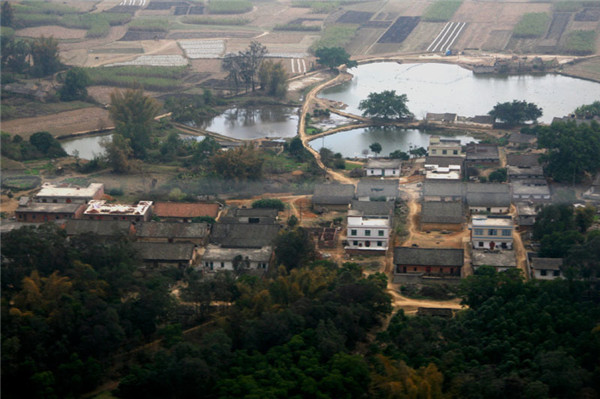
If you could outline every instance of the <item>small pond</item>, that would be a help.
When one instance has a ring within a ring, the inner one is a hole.
[[[424,119],[427,112],[438,113],[455,113],[461,116],[471,116],[487,114],[498,102],[505,102],[517,99],[535,103],[544,110],[540,122],[550,123],[555,116],[561,117],[567,115],[580,105],[592,103],[600,98],[600,83],[573,78],[555,74],[535,75],[514,75],[506,76],[474,74],[469,70],[456,65],[431,63],[413,64],[402,64],[386,62],[361,65],[348,71],[355,76],[352,80],[320,92],[321,97],[342,102],[348,105],[347,112],[359,114],[358,106],[360,101],[367,98],[368,93],[394,89],[399,94],[407,94],[409,110],[419,119]]]
[[[298,117],[298,108],[294,107],[270,106],[261,106],[259,107],[231,108],[227,110],[220,115],[206,121],[200,125],[201,128],[230,137],[246,140],[261,138],[265,137],[274,138],[286,138],[295,136],[297,133]]]
[[[311,147],[318,151],[323,147],[329,148],[335,153],[339,152],[345,157],[349,158],[358,157],[365,157],[363,151],[368,150],[370,145],[375,142],[381,143],[383,149],[380,155],[387,156],[392,152],[396,150],[401,150],[406,152],[413,147],[422,147],[427,148],[431,134],[417,129],[404,129],[393,127],[371,127],[367,128],[360,128],[342,132],[316,139],[310,142]],[[476,142],[477,140],[469,136],[450,136],[453,138],[460,139],[462,144],[470,142]],[[369,150],[369,156],[373,154]]]
[[[91,160],[96,156],[100,156],[104,154],[104,148],[100,145],[103,140],[112,141],[112,135],[89,136],[81,137],[65,140],[61,140],[60,143],[63,148],[69,155],[73,155],[77,152],[80,159]]]

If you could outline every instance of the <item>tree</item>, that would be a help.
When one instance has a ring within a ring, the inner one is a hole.
[[[60,97],[62,101],[85,100],[88,94],[86,87],[92,83],[85,69],[81,68],[73,68],[66,73],[64,85],[60,90]]]
[[[350,54],[348,54],[344,48],[340,47],[323,47],[316,50],[315,55],[317,58],[317,63],[333,70],[344,63],[348,68],[356,67],[358,62],[350,60]]]
[[[4,33],[0,36],[1,46],[1,64],[3,71],[9,71],[15,73],[24,74],[29,72],[30,66],[28,58],[31,53],[30,44],[24,40],[15,40],[13,36],[7,37]]]
[[[533,228],[533,239],[540,240],[545,235],[557,232],[559,233],[570,230],[574,230],[575,227],[573,217],[573,207],[569,205],[561,204],[546,205],[539,210]]]
[[[409,150],[409,154],[412,155],[417,158],[426,156],[427,154],[427,150],[423,147],[417,147]]]
[[[255,86],[256,78],[264,58],[268,51],[266,47],[257,41],[253,41],[247,49],[236,54],[227,54],[224,56],[221,68],[228,73],[227,79],[234,84],[236,92],[238,92],[240,83],[246,83],[246,88],[251,87],[252,91],[255,91]]]
[[[400,150],[395,150],[389,154],[389,157],[393,159],[409,160],[410,158],[409,154]]]
[[[221,68],[228,73],[226,80],[230,82],[235,88],[236,95],[238,93],[240,84],[242,80],[242,57],[237,54],[229,53],[224,56],[222,61]]]
[[[376,142],[373,142],[369,147],[371,151],[377,154],[378,154],[382,151],[382,147],[380,143]]]
[[[582,208],[577,208],[575,211],[575,221],[574,219],[575,225],[580,233],[584,233],[592,226],[596,213],[596,209],[593,205],[588,205]]]
[[[133,157],[140,159],[145,159],[147,147],[150,147],[150,140],[152,133],[152,125],[155,117],[158,113],[160,107],[157,101],[150,97],[145,95],[141,87],[132,89],[128,89],[124,91],[115,91],[110,95],[111,103],[109,107],[110,116],[115,124],[115,131],[121,135],[128,141],[133,151]]]
[[[252,203],[252,208],[259,208],[276,209],[279,211],[283,211],[285,208],[285,204],[279,199],[275,199],[266,198],[258,200],[257,200]]]
[[[293,269],[304,265],[315,258],[315,249],[313,241],[307,231],[301,227],[295,228],[281,232],[275,239],[274,247],[275,254],[278,264],[286,266],[289,269]]]
[[[29,138],[29,142],[39,151],[44,155],[52,158],[66,156],[67,154],[62,147],[58,141],[48,132],[36,132]]]
[[[294,158],[300,162],[303,162],[307,157],[309,155],[303,144],[301,139],[296,135],[290,142],[288,146],[288,151]]]
[[[374,92],[369,94],[367,99],[360,101],[358,108],[363,111],[363,116],[368,116],[374,118],[378,118],[386,120],[391,119],[401,119],[412,118],[413,114],[408,109],[406,104],[408,101],[406,94],[398,95],[396,94],[395,90],[386,90],[379,93]]]
[[[13,10],[11,4],[7,1],[2,2],[1,13],[0,25],[3,27],[13,27],[14,15]]]
[[[227,151],[218,153],[213,156],[210,161],[212,167],[212,171],[224,179],[233,181],[256,180],[262,176],[262,168],[264,163],[264,159],[258,151],[253,146],[243,146]]]
[[[112,134],[112,141],[105,140],[101,141],[101,146],[103,146],[105,150],[106,158],[113,169],[114,173],[126,173],[132,168],[129,159],[133,152],[130,146],[130,140],[125,138],[119,133]]]
[[[59,56],[58,41],[52,36],[47,37],[43,36],[35,39],[31,42],[31,57],[33,61],[33,71],[34,75],[39,77],[51,75],[59,70],[61,66]]]
[[[285,97],[287,90],[287,75],[282,63],[280,61],[276,63],[270,60],[262,63],[258,73],[261,89],[265,91],[269,95],[281,98]]]
[[[529,121],[536,123],[538,118],[542,115],[542,109],[533,103],[529,103],[525,101],[513,100],[512,102],[498,103],[487,113],[493,117],[495,121],[498,120],[509,126],[514,126],[522,124]]]
[[[505,182],[507,179],[507,169],[505,168],[500,168],[489,174],[488,179],[491,182]]]
[[[579,118],[587,119],[591,119],[595,116],[600,116],[600,101],[595,101],[591,104],[583,105],[577,108],[573,113]]]

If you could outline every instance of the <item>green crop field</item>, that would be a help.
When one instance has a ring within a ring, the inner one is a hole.
[[[229,25],[238,26],[245,25],[249,23],[249,19],[239,18],[214,18],[202,16],[184,16],[181,20],[181,22],[186,24],[209,25]]]
[[[596,44],[596,38],[597,34],[595,31],[591,31],[578,30],[569,33],[566,40],[562,50],[570,54],[583,55],[591,54],[595,52]]]
[[[519,22],[515,27],[513,31],[513,36],[517,38],[532,38],[541,37],[546,32],[548,25],[550,21],[550,17],[545,13],[528,13],[524,14]]]
[[[310,47],[311,51],[314,51],[319,48],[326,47],[345,47],[354,37],[360,25],[343,24],[345,25],[340,25],[328,26],[324,31],[320,39]]]
[[[251,2],[247,0],[211,0],[208,4],[208,9],[209,13],[214,14],[238,14],[245,13],[251,11],[253,7]]]
[[[439,1],[429,6],[423,15],[422,20],[430,22],[446,22],[450,20],[454,14],[458,9],[462,3],[462,1],[450,1]]]
[[[95,85],[103,85],[129,87],[133,87],[137,84],[141,85],[144,89],[150,90],[163,91],[173,90],[181,86],[182,82],[182,78],[186,72],[187,67],[149,67],[123,66],[121,67],[107,67],[91,68],[87,69],[90,78]]]

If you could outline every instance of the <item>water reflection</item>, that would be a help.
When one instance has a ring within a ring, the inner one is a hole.
[[[60,142],[62,147],[69,155],[73,155],[77,154],[81,159],[90,160],[97,156],[101,156],[104,155],[104,148],[100,145],[103,140],[112,141],[112,135],[102,135],[100,136],[94,136],[82,137],[66,140]]]
[[[380,156],[388,156],[392,151],[401,150],[407,152],[410,148],[422,147],[427,148],[431,134],[417,129],[402,129],[394,127],[369,127],[342,132],[314,140],[310,142],[311,147],[318,151],[323,147],[329,148],[334,152],[339,152],[345,157],[365,157],[364,153],[372,143],[377,142],[381,144],[383,148]],[[451,138],[460,139],[462,144],[475,141],[471,136],[453,136]]]
[[[228,136],[240,139],[253,139],[265,137],[291,137],[295,136],[298,122],[298,108],[292,107],[270,106],[262,106],[260,107],[232,108],[227,110],[220,115],[203,122],[200,126],[207,130]]]

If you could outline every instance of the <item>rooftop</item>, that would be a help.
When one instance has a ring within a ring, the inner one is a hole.
[[[538,161],[541,154],[507,154],[507,165],[518,167],[528,167],[539,166],[540,164]]]
[[[36,195],[36,197],[69,197],[74,198],[78,197],[85,198],[93,198],[99,190],[103,190],[105,184],[99,183],[92,183],[87,187],[81,187],[69,184],[62,184],[44,183],[40,191]]]
[[[517,210],[517,214],[520,216],[533,216],[537,215],[537,212],[534,205],[524,202],[520,202],[516,204]]]
[[[354,198],[355,187],[351,184],[320,184],[315,186],[314,193],[312,200],[313,203],[321,204],[338,205],[348,204]]]
[[[132,245],[134,249],[138,252],[143,260],[164,261],[188,261],[192,259],[194,249],[195,245],[187,243],[167,243],[145,242],[134,242]]]
[[[219,204],[213,203],[189,203],[167,202],[156,202],[154,205],[154,214],[159,217],[190,218],[208,216],[215,218],[217,217],[219,210]]]
[[[108,203],[104,200],[90,200],[88,206],[84,214],[87,215],[133,215],[135,216],[140,215],[145,215],[150,209],[152,205],[152,201],[139,201],[138,204],[131,205],[125,204],[116,204]]]
[[[260,248],[224,248],[214,245],[208,245],[202,258],[203,261],[211,260],[214,261],[230,261],[237,256],[241,255],[245,259],[249,259],[250,261],[261,262],[267,262],[270,260],[273,250],[271,246],[267,246]]]
[[[537,176],[544,177],[543,167],[539,165],[527,167],[510,166],[510,164],[507,168],[508,175],[513,177],[526,176]]]
[[[392,197],[397,198],[399,195],[399,183],[398,179],[390,179],[386,180],[378,179],[362,179],[357,184],[356,192],[357,197]]]
[[[429,165],[436,165],[440,167],[448,167],[451,165],[455,165],[462,166],[464,162],[464,158],[462,157],[428,156],[427,156],[425,160],[424,166],[426,167]]]
[[[499,159],[499,155],[498,146],[490,144],[468,143],[466,149],[466,159],[472,161],[494,159]]]
[[[423,196],[457,196],[464,197],[465,193],[465,187],[463,183],[456,181],[449,182],[443,181],[426,181],[423,185]]]
[[[233,215],[236,217],[262,217],[277,218],[279,210],[271,208],[237,208],[233,210]]]
[[[16,209],[16,212],[21,213],[21,212],[34,213],[74,213],[80,208],[86,205],[82,203],[41,203],[33,202],[26,206],[20,207]]]
[[[451,266],[462,267],[464,262],[464,249],[437,248],[433,249],[405,247],[396,247],[394,250],[394,264],[418,265],[429,266]]]
[[[236,223],[218,223],[213,226],[210,238],[210,243],[221,245],[222,247],[239,248],[258,248],[271,245],[280,230],[281,226],[277,224],[258,224]]]
[[[563,263],[563,258],[545,258],[533,257],[531,260],[531,265],[533,269],[540,270],[544,269],[547,270],[559,270]]]
[[[546,185],[532,184],[532,182],[526,181],[516,181],[511,183],[513,195],[539,195],[550,196],[550,188]]]
[[[352,200],[351,205],[351,210],[358,211],[361,215],[368,216],[390,216],[394,210],[394,206],[393,202],[383,201],[364,201]]]
[[[421,223],[450,223],[455,224],[463,222],[463,207],[462,202],[458,201],[444,202],[432,201],[422,202],[421,217]]]
[[[387,169],[397,169],[401,167],[402,161],[398,159],[369,159],[366,164],[364,168]]]
[[[533,143],[537,139],[535,135],[530,135],[526,134],[518,133],[515,132],[510,135],[508,139],[509,144],[510,143],[523,144],[528,144]]]
[[[209,235],[210,229],[209,225],[206,223],[198,223],[156,222],[144,222],[136,224],[136,236],[144,238],[203,238]]]
[[[119,236],[128,234],[132,222],[119,220],[120,221],[109,221],[78,219],[80,220],[71,219],[66,221],[65,228],[68,236],[88,233],[92,233],[101,236]]]
[[[510,206],[511,201],[510,190],[510,185],[499,183],[467,183],[467,202],[470,207],[477,207],[481,206],[488,207],[505,207]]]
[[[502,227],[512,227],[513,225],[512,216],[472,216],[472,223],[473,227],[495,227],[497,226]]]
[[[385,218],[374,218],[364,217],[357,212],[359,211],[354,211],[350,210],[348,216],[348,221],[347,223],[349,227],[359,227],[382,228],[389,227],[390,223],[389,219]]]

